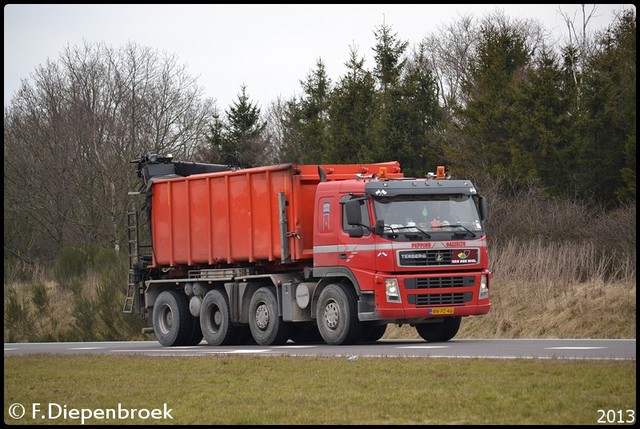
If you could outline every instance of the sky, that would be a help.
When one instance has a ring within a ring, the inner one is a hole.
[[[279,97],[286,99],[302,94],[301,83],[314,68],[319,58],[324,62],[328,77],[335,83],[345,73],[351,47],[355,47],[360,56],[365,58],[365,68],[373,69],[374,31],[383,24],[387,24],[400,40],[409,42],[411,48],[426,37],[455,22],[462,16],[471,15],[477,19],[501,9],[508,17],[536,20],[558,40],[566,40],[568,32],[563,16],[574,18],[576,23],[582,22],[580,4],[490,4],[478,5],[456,4],[373,4],[369,5],[341,4],[218,4],[212,5],[178,4],[6,4],[4,8],[4,102],[6,107],[24,79],[30,80],[34,71],[48,61],[57,61],[66,47],[81,47],[86,43],[102,43],[117,49],[131,42],[158,51],[174,55],[203,89],[203,96],[214,99],[218,108],[227,109],[235,101],[243,84],[251,101],[263,110]],[[613,23],[616,12],[636,8],[631,4],[592,4],[585,7],[586,13],[593,12],[589,27],[591,31],[601,30]]]

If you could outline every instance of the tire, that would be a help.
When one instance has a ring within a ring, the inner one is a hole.
[[[387,328],[387,324],[378,324],[374,322],[367,322],[362,324],[362,331],[360,337],[360,342],[375,342],[382,338]]]
[[[268,287],[262,287],[255,292],[251,298],[249,306],[249,327],[253,338],[258,345],[280,345],[286,343],[289,337],[289,325],[283,321],[279,316],[277,298],[273,289]]]
[[[330,284],[322,290],[319,296],[316,309],[317,324],[319,332],[326,343],[332,345],[342,345],[355,343],[359,336],[360,332],[360,324],[357,314],[357,304],[355,293],[348,287],[338,284]]]
[[[415,326],[417,332],[426,342],[445,342],[455,337],[459,329],[461,322],[461,316],[456,317],[448,317],[443,319],[442,323],[431,323],[419,324]]]
[[[229,300],[225,292],[215,289],[211,289],[205,296],[202,302],[200,310],[200,328],[205,339],[209,345],[216,346],[234,344],[238,336],[240,329],[231,323]]]
[[[174,290],[168,290],[160,293],[154,304],[152,316],[152,322],[156,338],[161,345],[167,347],[186,345],[193,339],[193,317],[190,312],[188,307],[188,303],[185,296]]]

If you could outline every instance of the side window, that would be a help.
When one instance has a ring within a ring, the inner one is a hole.
[[[371,223],[367,205],[362,200],[360,205],[362,224],[366,226],[366,227],[370,227]],[[341,203],[342,207],[342,225],[343,231],[347,232],[353,227],[347,224],[346,209],[346,205]],[[370,230],[365,227],[364,234],[365,236],[370,235]]]

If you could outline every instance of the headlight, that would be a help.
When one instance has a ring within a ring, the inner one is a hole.
[[[385,281],[386,294],[386,298],[388,302],[401,302],[400,293],[398,283],[396,278],[386,278]]]
[[[485,299],[489,298],[489,296],[488,279],[486,275],[481,275],[480,284],[479,294],[478,299]]]

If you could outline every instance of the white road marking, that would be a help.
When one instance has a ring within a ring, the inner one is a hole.
[[[268,349],[264,349],[262,350],[222,350],[214,351],[204,350],[200,353],[228,354],[243,354],[264,353],[268,353],[273,351]]]
[[[282,346],[274,346],[274,348],[281,348],[290,349],[288,348],[295,349],[310,348],[319,347],[315,345],[284,345]]]
[[[105,347],[72,347],[68,349],[71,350],[92,350],[105,349]]]
[[[545,349],[550,350],[589,350],[602,349],[606,349],[606,347],[582,347],[574,346],[576,347],[570,346],[566,346],[562,347],[549,347]]]
[[[435,349],[446,348],[450,348],[450,346],[430,346],[426,345],[424,346],[420,345],[422,346],[400,346],[396,348],[405,349]]]

